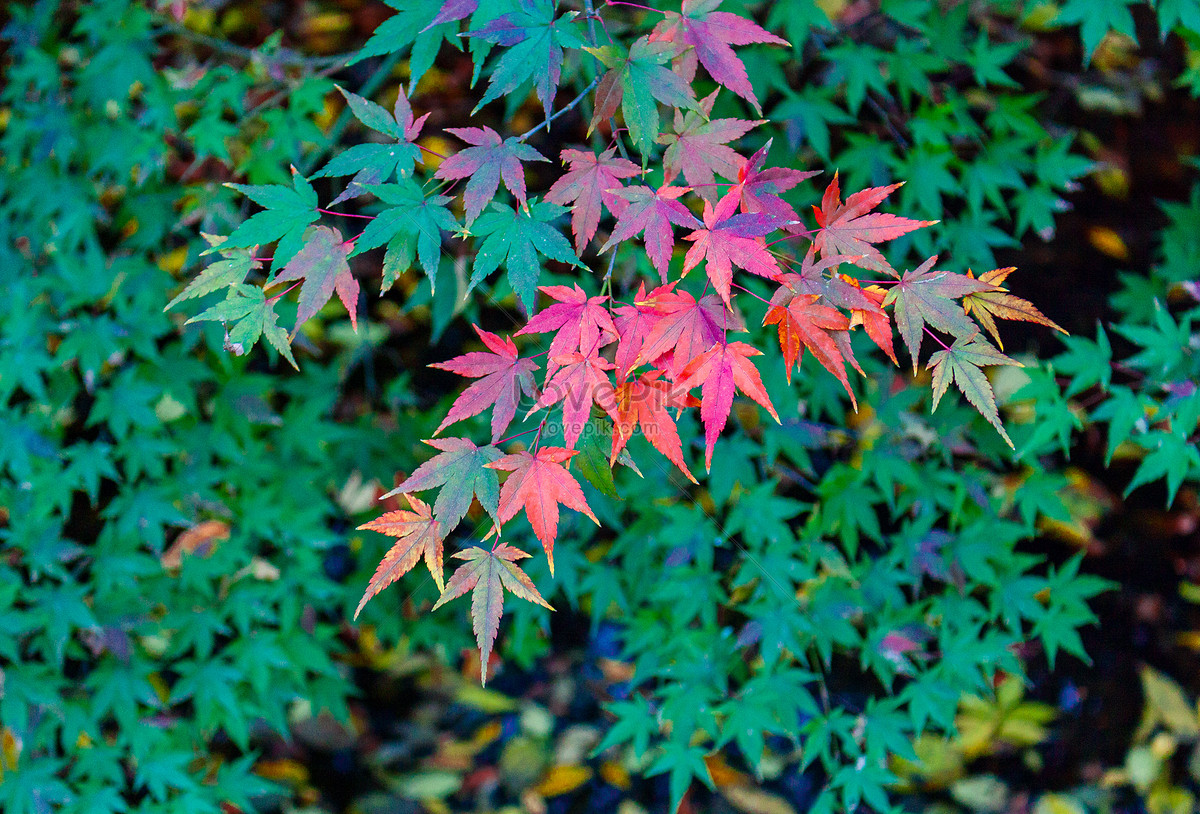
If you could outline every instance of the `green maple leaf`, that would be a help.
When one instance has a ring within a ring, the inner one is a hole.
[[[278,323],[274,308],[274,299],[267,301],[263,289],[257,286],[239,284],[231,287],[227,299],[188,320],[187,324],[202,321],[217,321],[234,324],[226,336],[226,348],[237,355],[244,355],[260,337],[264,337],[293,367],[297,367],[291,349],[288,334]]]
[[[382,291],[388,290],[399,275],[410,267],[415,257],[428,276],[432,287],[435,281],[441,251],[443,230],[453,231],[460,225],[446,206],[451,200],[448,196],[434,195],[426,197],[420,187],[409,179],[402,179],[400,183],[374,186],[369,190],[383,202],[391,205],[372,220],[358,237],[350,257],[387,243]]]
[[[967,399],[998,431],[1010,447],[1014,446],[1000,421],[992,387],[981,367],[996,365],[1024,366],[1010,358],[981,339],[964,340],[959,338],[952,347],[934,352],[926,368],[933,371],[933,411],[937,406],[952,380]]]
[[[988,283],[955,273],[931,270],[938,257],[933,256],[915,270],[908,271],[888,292],[882,305],[894,305],[896,324],[912,359],[914,374],[917,368],[923,331],[927,323],[959,339],[968,339],[980,330],[956,300],[968,294],[1002,290]]]
[[[254,260],[248,251],[228,252],[225,258],[210,265],[198,276],[189,283],[163,310],[168,310],[181,302],[208,294],[221,289],[242,284],[250,270],[260,268],[261,264]]]
[[[431,610],[436,610],[447,602],[473,589],[471,617],[481,655],[481,683],[486,683],[487,666],[503,611],[503,589],[523,599],[553,610],[542,597],[529,577],[515,562],[530,555],[505,543],[498,543],[490,550],[477,546],[451,555],[467,562],[458,568],[447,583],[445,590]]]
[[[479,217],[472,231],[483,238],[475,258],[469,289],[473,288],[504,263],[509,283],[527,310],[532,313],[536,303],[537,284],[542,266],[537,256],[543,255],[553,260],[577,266],[581,264],[569,241],[549,223],[567,213],[567,208],[543,201],[531,204],[527,209],[515,210],[501,204],[492,204],[491,210]]]
[[[226,184],[265,208],[263,212],[256,213],[239,225],[220,247],[226,249],[254,247],[278,241],[273,257],[272,270],[280,268],[303,247],[305,229],[320,217],[317,208],[318,200],[315,190],[301,174],[293,170],[293,186]]]

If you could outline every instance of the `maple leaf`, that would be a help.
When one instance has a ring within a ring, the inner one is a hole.
[[[555,93],[560,82],[564,48],[579,48],[583,44],[575,29],[577,12],[570,12],[556,19],[554,0],[523,0],[518,11],[501,15],[490,21],[482,28],[467,32],[466,36],[505,46],[505,50],[492,68],[488,89],[473,111],[472,115],[485,105],[511,92],[524,82],[532,81],[537,97],[542,103],[545,116],[549,119]]]
[[[477,128],[446,128],[448,132],[473,145],[451,156],[441,163],[435,173],[436,178],[447,180],[468,179],[463,194],[468,225],[473,222],[495,195],[502,181],[522,205],[526,203],[526,188],[522,161],[547,161],[537,150],[513,137],[504,139],[492,128],[484,126]]]
[[[572,287],[562,286],[544,286],[539,289],[557,302],[536,314],[516,335],[540,333],[555,333],[548,351],[547,373],[551,375],[558,365],[555,359],[577,351],[586,356],[595,355],[596,351],[616,340],[619,334],[605,305],[609,299],[604,296],[589,297],[577,284]]]
[[[919,221],[888,214],[870,212],[902,184],[867,189],[850,195],[845,202],[841,201],[838,174],[826,189],[819,209],[814,207],[819,228],[813,245],[824,256],[838,254],[859,256],[858,263],[866,268],[881,270],[896,276],[874,244],[894,239],[916,229],[934,224],[938,221]]]
[[[763,43],[787,46],[789,42],[769,33],[752,21],[732,13],[715,11],[722,0],[683,0],[680,12],[665,11],[664,20],[658,23],[651,35],[651,40],[675,43],[677,54],[682,54],[690,45],[695,56],[715,81],[750,102],[756,112],[761,112],[761,108],[750,84],[745,65],[730,46]]]
[[[665,284],[671,254],[675,241],[671,224],[692,227],[701,225],[692,213],[676,199],[688,190],[684,187],[674,187],[665,185],[656,190],[646,186],[632,186],[615,192],[630,204],[619,217],[613,232],[599,251],[603,253],[616,244],[634,237],[641,232],[645,232],[644,243],[649,258]]]
[[[662,371],[650,370],[636,380],[620,382],[615,393],[616,411],[609,465],[614,463],[640,424],[643,434],[652,446],[678,467],[692,483],[697,483],[683,460],[681,439],[668,409],[682,409],[686,404],[681,392],[670,384],[659,380]]]
[[[298,369],[291,348],[288,334],[277,322],[278,317],[274,310],[274,298],[267,300],[262,287],[236,283],[230,288],[226,299],[187,320],[187,324],[202,321],[219,321],[223,323],[236,323],[226,332],[225,349],[242,356],[261,337],[265,338],[277,352],[284,356],[293,367]]]
[[[330,160],[314,177],[355,175],[345,189],[330,204],[331,208],[341,202],[368,193],[367,186],[387,181],[394,174],[402,178],[410,174],[416,162],[421,160],[421,152],[415,143],[430,113],[416,119],[403,87],[399,88],[397,99],[391,115],[382,106],[337,86],[355,117],[365,126],[394,139],[394,143],[368,143],[353,145]]]
[[[719,119],[708,119],[717,91],[701,101],[699,110],[686,112],[676,109],[672,133],[659,135],[658,142],[668,146],[663,155],[664,169],[664,182],[670,184],[681,172],[695,192],[710,203],[717,201],[716,174],[732,179],[737,177],[746,160],[726,144],[744,135],[764,120],[749,121],[731,118]]]
[[[864,294],[858,281],[830,271],[843,263],[854,263],[860,257],[843,255],[829,255],[817,261],[815,248],[811,244],[802,262],[799,274],[790,273],[782,275],[779,280],[797,293],[808,294],[820,294],[833,307],[848,308],[870,309],[874,304],[872,300]]]
[[[735,266],[768,279],[776,280],[783,271],[761,238],[775,229],[777,224],[765,213],[736,214],[739,198],[737,191],[730,191],[713,207],[706,201],[704,205],[704,226],[683,238],[694,243],[686,254],[683,269],[684,276],[703,259],[705,263],[705,270],[719,296],[731,309],[730,286]]]
[[[398,538],[398,542],[385,555],[368,584],[367,588],[354,613],[355,619],[369,600],[413,568],[422,556],[440,592],[444,590],[442,570],[443,544],[445,530],[441,523],[434,519],[429,506],[417,498],[405,495],[413,511],[401,509],[389,512],[370,522],[359,526],[359,530],[372,530]]]
[[[601,204],[618,217],[627,207],[628,202],[611,191],[622,188],[621,179],[640,175],[639,167],[629,160],[615,157],[614,146],[598,155],[590,151],[563,149],[561,157],[571,168],[552,185],[545,197],[546,201],[565,206],[572,205],[572,228],[577,253],[581,253],[596,231],[601,214]]]
[[[648,295],[644,284],[641,280],[632,304],[622,304],[613,310],[613,320],[618,336],[618,345],[614,357],[618,376],[623,378],[637,363],[637,359],[642,350],[646,337],[661,316],[655,307],[655,298],[670,291],[673,287],[674,283],[658,287]]]
[[[335,291],[348,312],[355,330],[358,299],[360,288],[352,274],[347,261],[349,248],[336,228],[315,225],[304,233],[302,248],[287,262],[271,285],[302,279],[295,331],[303,323],[317,314],[329,300]]]
[[[431,22],[423,29],[422,33],[442,23],[455,22],[465,18],[475,12],[479,4],[479,0],[445,0]]]
[[[220,246],[221,250],[254,247],[278,241],[272,256],[271,270],[278,270],[302,248],[309,224],[319,219],[317,194],[304,176],[292,168],[292,188],[282,185],[244,185],[227,183],[226,186],[239,192],[265,208],[262,212],[255,213],[237,227]]]
[[[933,371],[933,392],[934,396],[932,410],[936,410],[937,406],[952,380],[967,399],[992,426],[996,429],[1012,449],[1014,445],[1000,421],[992,387],[981,368],[985,366],[1004,365],[1024,366],[979,339],[960,339],[949,348],[937,351],[931,357],[926,368]]]
[[[609,69],[597,86],[595,107],[588,134],[601,122],[614,116],[619,106],[633,143],[644,158],[648,158],[661,128],[657,102],[676,108],[691,108],[697,104],[691,84],[665,66],[675,48],[669,43],[657,43],[644,36],[637,39],[626,54],[616,45],[584,49],[595,56]]]
[[[993,290],[968,293],[961,301],[967,315],[973,314],[980,324],[993,338],[1002,351],[1003,344],[994,321],[995,318],[1017,321],[1027,321],[1047,326],[1066,334],[1066,330],[1047,317],[1031,303],[1004,290],[1003,285],[1006,279],[1016,269],[1012,267],[996,269],[982,273],[978,279],[982,282],[991,284],[1000,290]],[[968,269],[967,276],[973,278],[972,272]]]
[[[723,341],[728,330],[743,330],[742,324],[723,304],[715,294],[709,294],[697,299],[688,291],[673,291],[674,282],[668,286],[657,289],[647,302],[657,316],[645,338],[641,349],[631,367],[644,363],[655,363],[675,377],[694,359]],[[662,357],[672,354],[668,365]]]
[[[517,401],[521,393],[532,397],[536,395],[533,373],[538,367],[531,358],[518,358],[518,351],[511,338],[502,338],[476,326],[472,326],[489,351],[471,352],[442,363],[433,363],[430,367],[478,379],[464,390],[455,401],[447,415],[435,431],[435,436],[450,424],[481,413],[491,405],[493,410],[491,425],[493,444],[500,438],[515,416]]]
[[[523,507],[536,536],[542,544],[548,559],[552,576],[554,572],[553,548],[558,525],[560,504],[584,514],[599,526],[598,521],[588,505],[579,484],[563,465],[577,453],[573,450],[555,447],[541,447],[535,455],[525,451],[509,455],[486,465],[490,468],[511,472],[501,488],[498,519],[500,523],[508,522]]]
[[[923,332],[927,323],[960,339],[968,339],[979,331],[978,327],[966,314],[962,306],[955,300],[968,294],[996,290],[995,286],[960,274],[931,270],[938,257],[933,256],[915,270],[907,272],[887,293],[883,305],[893,305],[897,327],[912,359],[914,374],[917,368]]]
[[[747,343],[734,342],[717,345],[696,358],[684,368],[679,378],[678,386],[681,391],[686,391],[701,383],[701,419],[705,427],[706,448],[705,453],[706,471],[711,471],[711,459],[716,440],[726,425],[736,390],[740,391],[764,407],[778,423],[779,418],[763,386],[760,375],[750,358],[762,353]]]
[[[532,311],[535,304],[537,284],[541,270],[538,254],[559,262],[579,266],[580,262],[569,241],[551,223],[566,212],[565,208],[542,200],[524,208],[514,209],[494,202],[489,211],[479,218],[474,227],[475,235],[484,238],[478,247],[468,287],[470,291],[504,262],[508,282],[527,311]]]
[[[395,184],[381,184],[371,187],[370,192],[389,206],[371,220],[357,238],[350,258],[387,243],[381,292],[388,290],[400,275],[410,267],[415,257],[427,275],[433,291],[442,247],[442,230],[454,230],[459,225],[447,207],[452,199],[439,195],[428,195],[410,178],[404,178]]]
[[[833,307],[819,303],[820,295],[798,294],[783,286],[773,297],[763,321],[763,325],[777,325],[780,345],[784,358],[786,374],[789,384],[792,367],[800,362],[804,348],[808,348],[819,362],[841,382],[851,398],[855,411],[857,411],[857,402],[848,380],[843,354],[832,332],[849,332],[850,319]]]
[[[750,157],[738,170],[736,190],[740,193],[740,203],[742,211],[748,213],[764,212],[788,230],[803,229],[798,214],[779,194],[794,187],[803,180],[818,175],[819,171],[800,171],[778,167],[764,169],[763,165],[773,141],[769,139],[766,144]]]
[[[871,300],[873,308],[852,308],[850,323],[851,329],[861,324],[873,342],[882,349],[894,364],[899,364],[894,351],[891,320],[882,306],[886,296],[886,290],[877,285],[871,285],[861,289],[864,296]],[[857,281],[846,280],[855,285]]]
[[[560,366],[546,383],[541,396],[530,412],[549,407],[561,401],[562,408],[564,443],[572,449],[589,420],[593,403],[615,418],[615,407],[613,387],[606,371],[612,370],[615,365],[598,356],[586,356],[577,352],[555,358],[555,363]]]
[[[432,511],[446,533],[453,529],[468,512],[473,499],[477,499],[485,511],[494,519],[498,517],[499,483],[497,474],[485,466],[502,457],[503,453],[493,445],[478,447],[466,438],[424,439],[427,444],[438,450],[439,454],[422,464],[401,484],[383,496],[383,498],[441,487]]]
[[[503,588],[521,598],[552,610],[551,606],[544,600],[527,574],[514,563],[531,555],[505,543],[498,543],[490,550],[477,546],[455,553],[451,556],[467,561],[452,575],[440,597],[431,610],[436,610],[447,602],[464,594],[469,590],[473,591],[471,612],[473,628],[481,655],[481,683],[486,685],[487,669],[503,612]]]

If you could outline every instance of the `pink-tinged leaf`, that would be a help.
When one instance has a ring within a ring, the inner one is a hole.
[[[296,327],[316,315],[329,300],[335,291],[348,312],[355,330],[357,306],[360,287],[352,274],[347,260],[350,246],[343,242],[341,233],[334,228],[323,226],[312,226],[304,232],[302,248],[287,262],[272,284],[304,279],[300,291]]]
[[[535,534],[544,547],[552,576],[554,572],[553,555],[554,541],[557,533],[560,504],[584,514],[599,526],[598,521],[588,505],[579,484],[563,465],[577,453],[573,450],[554,447],[542,447],[535,455],[525,451],[509,455],[487,465],[491,468],[511,472],[501,488],[499,518],[502,524],[524,509]]]
[[[439,165],[434,177],[446,180],[468,179],[463,194],[468,225],[475,220],[489,201],[493,199],[502,181],[522,205],[527,202],[526,187],[522,161],[545,161],[546,159],[532,147],[519,141],[514,137],[502,140],[499,134],[488,126],[477,128],[446,128],[448,132],[473,145],[449,157]]]
[[[762,238],[777,227],[777,223],[765,213],[735,214],[739,199],[737,191],[731,191],[719,201],[715,208],[705,202],[704,226],[683,238],[695,244],[686,253],[683,271],[684,276],[703,259],[706,263],[705,270],[715,289],[727,306],[731,308],[730,289],[734,266],[775,281],[783,272]]]
[[[924,330],[926,323],[961,340],[969,339],[979,332],[979,328],[966,314],[962,306],[955,300],[971,293],[999,290],[997,286],[956,273],[933,270],[937,257],[933,256],[915,270],[905,273],[899,282],[889,289],[883,303],[894,307],[896,325],[912,359],[914,374],[917,368]]]
[[[593,403],[615,419],[614,388],[607,372],[614,368],[613,364],[598,356],[588,356],[576,352],[555,358],[559,366],[553,376],[547,381],[541,397],[530,412],[549,407],[557,403],[562,402],[563,435],[566,446],[574,450],[577,440],[589,421]]]
[[[681,13],[667,11],[663,20],[654,29],[650,39],[676,43],[676,54],[681,54],[689,47],[693,48],[695,56],[714,80],[748,101],[758,113],[761,108],[750,84],[745,65],[730,46],[761,43],[787,46],[788,42],[768,32],[749,19],[732,13],[714,11],[720,4],[720,0],[683,0]]]
[[[481,683],[486,685],[487,669],[503,612],[503,590],[506,589],[518,597],[553,610],[542,597],[529,577],[516,563],[530,555],[505,543],[498,543],[490,550],[477,546],[456,553],[451,556],[467,561],[455,571],[432,610],[436,610],[447,602],[464,594],[469,590],[473,591],[471,612],[473,628],[481,656]]]
[[[461,20],[472,14],[478,8],[479,0],[446,0],[431,22],[423,29],[421,34],[440,24]]]
[[[558,366],[554,359],[577,351],[586,356],[595,355],[597,350],[616,340],[619,334],[605,305],[608,301],[608,297],[598,296],[589,298],[577,284],[570,288],[563,286],[544,286],[539,289],[557,302],[535,315],[517,334],[555,333],[548,351],[547,375],[551,375]]]
[[[647,303],[658,315],[645,339],[640,352],[633,362],[632,368],[644,363],[653,363],[674,378],[694,359],[724,341],[727,330],[744,330],[740,320],[728,310],[716,295],[708,294],[698,300],[687,291],[673,291],[673,283],[657,290]],[[669,362],[665,357],[670,354]]]
[[[748,213],[762,212],[773,218],[787,231],[803,231],[803,226],[796,211],[778,195],[792,188],[802,181],[820,173],[816,171],[800,171],[779,167],[763,168],[771,143],[770,140],[761,148],[739,169],[736,188],[740,194],[741,211]]]
[[[494,471],[486,468],[487,464],[499,459],[503,454],[493,445],[478,447],[466,438],[424,439],[427,444],[438,450],[439,454],[422,464],[401,484],[383,496],[383,498],[441,487],[433,507],[434,516],[441,524],[443,533],[448,534],[468,512],[473,500],[477,499],[482,507],[494,520],[498,515],[499,478]]]
[[[848,380],[843,347],[848,348],[849,318],[834,308],[819,302],[819,295],[797,294],[782,286],[773,297],[764,319],[763,325],[777,325],[780,346],[784,357],[785,369],[789,383],[792,368],[800,362],[804,348],[808,348],[822,365],[836,377],[850,395],[855,411],[857,411],[857,402]],[[844,347],[838,340],[839,335],[846,340]]]
[[[741,137],[762,122],[736,119],[708,119],[698,111],[676,111],[675,115],[674,133],[660,135],[658,142],[667,145],[663,158],[665,175],[663,180],[669,184],[681,173],[697,194],[710,203],[715,203],[717,199],[716,174],[728,179],[736,178],[746,160],[726,144]]]
[[[624,378],[632,368],[636,366],[638,357],[641,352],[646,338],[661,316],[655,306],[655,298],[672,290],[674,284],[662,286],[647,294],[644,282],[639,282],[639,288],[632,304],[618,306],[614,311],[614,322],[618,335],[618,344],[614,359],[618,376]]]
[[[810,246],[806,255],[803,259],[800,274],[784,274],[778,281],[786,285],[796,293],[820,295],[826,300],[827,304],[840,308],[850,308],[868,309],[872,307],[872,300],[863,293],[857,281],[836,273],[836,268],[843,263],[854,263],[862,258],[856,256],[838,255],[827,256],[818,261],[814,247]]]
[[[677,411],[686,406],[686,392],[660,380],[661,371],[651,370],[635,380],[620,383],[616,391],[616,412],[610,462],[614,463],[640,424],[643,434],[652,446],[678,467],[692,483],[696,482],[683,460],[682,445],[675,423],[669,411],[673,409]]]
[[[410,102],[401,84],[393,112],[394,117],[403,130],[405,139],[412,144],[419,137],[424,125],[430,114],[428,112],[415,120]]]
[[[510,338],[503,338],[473,326],[489,351],[471,352],[442,363],[433,363],[431,367],[478,379],[461,393],[435,432],[437,434],[450,424],[481,413],[489,407],[493,407],[491,427],[493,444],[500,438],[515,416],[516,405],[521,393],[530,396],[536,396],[533,374],[538,365],[531,359],[518,357],[517,348]]]
[[[423,558],[439,589],[443,591],[443,552],[444,526],[434,519],[429,506],[411,495],[405,495],[413,511],[402,509],[390,512],[358,528],[362,530],[372,530],[398,538],[398,542],[391,548],[380,563],[355,611],[355,619],[369,600],[409,571]]]
[[[735,342],[716,346],[695,359],[682,372],[677,386],[682,392],[701,384],[701,420],[705,427],[706,449],[705,459],[706,471],[711,471],[712,453],[717,439],[727,422],[735,393],[738,389],[764,407],[778,423],[779,418],[763,386],[760,375],[750,358],[762,353],[746,343]]]
[[[631,239],[644,231],[646,251],[653,265],[665,284],[671,255],[675,240],[671,224],[689,227],[696,227],[701,225],[692,213],[676,199],[688,190],[684,187],[673,187],[664,185],[657,190],[644,186],[631,186],[615,193],[630,203],[620,216],[612,234],[601,248],[600,254],[621,242]]]
[[[824,256],[839,254],[860,256],[859,264],[866,268],[884,271],[896,276],[874,244],[894,239],[917,229],[934,224],[938,221],[919,221],[888,214],[870,212],[902,184],[896,184],[864,190],[850,195],[843,204],[840,197],[839,179],[836,174],[824,193],[820,209],[814,208],[820,229],[814,240],[814,246]]]
[[[545,197],[546,201],[565,206],[572,206],[572,228],[577,252],[581,254],[585,246],[595,234],[601,215],[601,204],[618,217],[628,206],[628,201],[612,192],[623,188],[620,179],[633,177],[640,174],[640,169],[630,160],[615,157],[615,148],[610,148],[598,156],[592,152],[569,149],[562,150],[562,158],[571,168],[552,185]]]

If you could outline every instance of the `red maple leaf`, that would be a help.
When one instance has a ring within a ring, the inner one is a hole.
[[[660,294],[670,290],[670,285],[657,288],[648,296],[644,282],[639,282],[639,286],[631,304],[623,304],[614,309],[614,324],[618,333],[618,343],[614,359],[618,376],[623,377],[634,367],[648,334],[660,317],[654,306],[653,299]]]
[[[882,307],[887,291],[880,286],[871,285],[861,289],[863,294],[872,304],[872,308],[851,308],[850,329],[862,324],[873,342],[884,351],[894,364],[898,364],[894,349],[892,324],[889,315]],[[857,281],[847,280],[848,284],[857,285]]]
[[[675,187],[663,185],[657,191],[645,186],[631,186],[615,193],[628,201],[629,205],[619,217],[613,233],[601,248],[601,254],[616,244],[634,237],[644,230],[646,251],[652,263],[665,284],[671,253],[675,242],[671,224],[692,227],[701,226],[695,216],[676,198],[688,191],[686,187]]]
[[[511,472],[501,488],[499,511],[499,521],[504,524],[523,508],[537,537],[544,547],[552,576],[554,572],[553,548],[558,525],[560,504],[586,515],[598,525],[598,521],[588,505],[579,484],[562,464],[577,454],[574,450],[555,447],[543,447],[535,454],[525,451],[509,455],[487,465],[491,468]]]
[[[666,371],[674,378],[694,359],[719,343],[723,342],[728,329],[743,330],[741,323],[714,294],[705,295],[698,300],[687,291],[672,291],[673,283],[664,290],[660,288],[649,301],[658,316],[646,337],[641,349],[632,366],[644,363],[655,363],[658,368]]]
[[[786,287],[780,287],[772,298],[763,325],[777,325],[780,345],[784,357],[785,369],[789,383],[792,367],[798,364],[806,347],[810,350],[820,363],[839,380],[850,395],[857,412],[857,403],[849,384],[844,356],[834,335],[839,332],[847,336],[850,325],[849,318],[836,309],[820,303],[820,295],[798,294]]]
[[[360,526],[359,530],[372,530],[398,538],[398,542],[386,554],[377,568],[354,614],[355,619],[369,600],[413,568],[423,556],[439,590],[443,590],[443,552],[444,526],[434,519],[430,507],[418,498],[405,495],[413,511],[403,509],[389,512],[370,522]]]
[[[727,423],[735,393],[738,389],[765,408],[778,423],[778,416],[763,386],[760,375],[750,358],[762,353],[747,343],[735,342],[715,346],[692,361],[682,372],[677,387],[684,392],[701,383],[701,419],[705,427],[706,448],[705,457],[706,471],[710,471],[712,455],[716,440]]]
[[[559,364],[554,359],[577,351],[586,356],[594,355],[598,349],[616,340],[619,334],[605,305],[610,299],[604,296],[589,297],[577,284],[570,288],[563,286],[541,286],[540,290],[558,302],[537,313],[516,335],[555,332],[548,351],[547,375],[552,374]]]
[[[493,444],[497,441],[514,418],[517,400],[522,392],[529,396],[536,396],[533,373],[538,365],[530,358],[519,358],[517,349],[511,338],[503,338],[474,326],[476,332],[490,352],[478,351],[468,353],[445,362],[430,364],[434,368],[449,371],[465,377],[480,378],[461,393],[446,416],[435,431],[435,435],[454,422],[476,415],[493,405],[491,428]]]
[[[348,260],[349,247],[342,239],[341,233],[335,228],[324,226],[314,226],[304,231],[302,248],[290,259],[271,284],[303,279],[299,297],[296,327],[315,316],[329,300],[335,291],[345,307],[356,331],[356,311],[360,288],[349,267]]]
[[[684,393],[667,382],[658,380],[662,371],[650,370],[636,380],[620,382],[616,390],[616,411],[610,463],[614,463],[640,424],[643,434],[652,446],[678,467],[692,483],[697,483],[683,460],[681,441],[668,409],[682,409],[686,404]]]
[[[658,138],[659,143],[668,145],[663,157],[665,175],[664,182],[670,184],[681,172],[696,193],[711,203],[717,201],[716,174],[731,179],[736,178],[746,160],[726,144],[764,122],[730,118],[708,119],[717,90],[700,102],[700,110],[686,112],[676,109],[673,134],[663,134]]]
[[[779,194],[792,188],[802,181],[820,173],[816,171],[799,171],[780,167],[762,168],[772,143],[769,139],[766,144],[750,157],[740,168],[737,177],[738,183],[735,188],[740,194],[741,211],[748,213],[764,212],[790,231],[803,230],[798,214]]]
[[[591,409],[594,403],[615,419],[615,404],[612,383],[606,371],[613,370],[614,364],[596,355],[588,357],[576,352],[556,358],[556,363],[562,365],[546,383],[541,397],[530,412],[562,402],[563,431],[565,444],[572,449],[590,418]]]
[[[787,46],[789,42],[769,33],[752,21],[733,13],[713,11],[720,5],[721,0],[683,0],[680,13],[665,11],[665,18],[656,26],[651,35],[651,40],[675,42],[677,54],[684,54],[689,46],[694,49],[691,53],[705,68],[714,80],[750,102],[757,113],[761,108],[750,84],[745,66],[730,46],[764,43]]]
[[[478,546],[454,553],[453,557],[467,561],[451,576],[440,597],[431,610],[436,610],[447,602],[464,594],[469,590],[473,591],[471,612],[473,628],[481,654],[481,683],[486,684],[487,669],[503,611],[503,588],[523,599],[553,610],[540,594],[527,574],[514,563],[530,555],[505,543],[497,543],[491,550]]]
[[[730,290],[734,266],[773,280],[783,272],[761,238],[777,227],[776,221],[764,213],[735,214],[739,199],[737,191],[732,191],[724,196],[714,208],[705,201],[704,226],[683,238],[694,243],[685,256],[683,271],[684,276],[703,259],[706,263],[705,270],[715,289],[727,306],[731,307]]]
[[[873,244],[893,239],[921,227],[932,225],[938,221],[919,221],[883,213],[871,213],[891,192],[900,187],[902,183],[867,189],[850,195],[845,202],[841,200],[837,173],[824,193],[820,209],[814,207],[819,229],[813,244],[823,257],[836,254],[859,256],[858,264],[866,268],[881,270],[898,277]]]
[[[473,222],[495,195],[502,181],[522,205],[526,203],[526,188],[522,161],[547,161],[544,157],[533,148],[514,137],[504,139],[492,128],[484,126],[479,128],[446,128],[448,132],[475,146],[464,149],[442,162],[435,173],[436,178],[449,180],[468,179],[463,195],[468,225]]]
[[[614,157],[615,148],[611,148],[599,155],[587,151],[564,149],[560,157],[570,165],[570,169],[552,185],[545,197],[546,201],[565,206],[572,206],[572,228],[577,252],[581,254],[585,246],[595,234],[601,214],[601,204],[618,217],[628,207],[629,202],[612,191],[622,189],[620,179],[633,177],[641,173],[637,165],[627,159]]]

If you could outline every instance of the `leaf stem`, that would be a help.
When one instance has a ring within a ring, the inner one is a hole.
[[[444,161],[448,158],[441,153],[431,149],[427,147],[416,142],[413,142],[419,149]]]
[[[338,212],[318,207],[317,211],[324,214],[333,215],[352,218],[356,218],[370,220],[374,220],[376,216],[351,213]]]
[[[287,288],[277,294],[266,300],[266,304],[269,305],[275,302],[295,288],[301,284],[302,280],[298,280]]]
[[[643,5],[622,0],[606,0],[605,5],[608,6],[624,6],[665,15],[665,12]]]
[[[808,238],[820,231],[815,229],[813,230],[807,230],[800,232],[789,233],[765,244],[768,248],[778,243],[798,237],[803,237]]]
[[[946,351],[950,351],[950,347],[946,345],[944,341],[934,333],[926,326],[922,326],[925,333],[931,337]]]
[[[540,427],[513,434],[500,440],[493,445],[497,446],[506,443],[522,436],[527,435],[536,431],[540,431]]]
[[[748,294],[762,302],[771,305],[772,303],[750,290],[745,288],[738,284],[730,282],[731,288],[735,288],[743,292]]]

